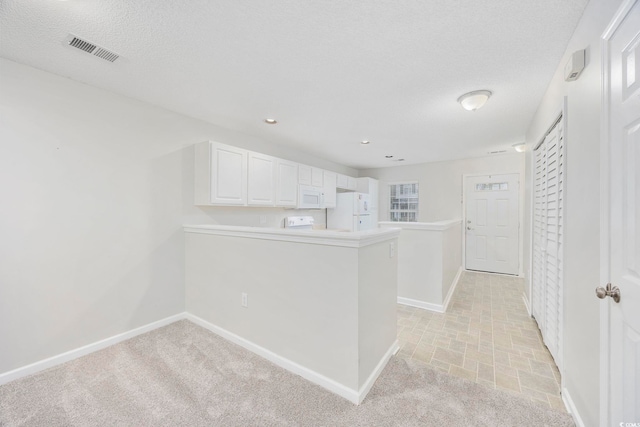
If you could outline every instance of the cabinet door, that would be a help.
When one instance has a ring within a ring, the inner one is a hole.
[[[370,204],[370,211],[377,211],[378,203],[378,194],[379,188],[378,181],[375,179],[366,177],[356,179],[357,185],[356,191],[362,193],[369,194]]]
[[[281,159],[277,159],[276,168],[276,206],[297,206],[298,176],[298,164],[296,163]]]
[[[342,174],[338,174],[337,177],[337,188],[343,189],[347,189],[348,187],[348,176]]]
[[[371,182],[372,178],[364,177],[360,177],[362,178],[356,178],[357,187],[356,191],[360,193],[371,194],[370,190]]]
[[[323,170],[318,168],[312,168],[312,181],[311,185],[317,187],[323,187]]]
[[[323,171],[324,207],[327,208],[336,208],[336,190],[337,174],[332,172],[327,171]]]
[[[253,152],[249,152],[248,159],[248,205],[271,206],[275,206],[275,181],[276,159],[277,158]]]
[[[306,185],[312,185],[312,168],[309,166],[300,164],[299,166],[298,164],[298,172],[299,184]]]
[[[369,188],[370,200],[371,210],[377,213],[378,209],[379,201],[379,184],[377,180],[371,179],[370,178],[369,184]]]
[[[247,163],[248,151],[223,144],[217,143],[211,143],[211,204],[236,205],[247,205]]]
[[[347,189],[355,191],[357,188],[357,182],[355,178],[349,176],[348,179],[348,184]]]

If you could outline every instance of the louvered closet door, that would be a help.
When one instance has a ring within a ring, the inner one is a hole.
[[[544,341],[559,367],[561,366],[562,344],[563,273],[563,217],[564,171],[565,158],[564,153],[563,120],[559,121],[535,152],[534,225],[533,274],[533,312],[543,337]]]
[[[533,216],[533,258],[532,273],[533,277],[532,296],[532,305],[533,315],[539,325],[543,325],[545,317],[545,306],[543,302],[546,300],[545,283],[545,252],[543,248],[546,247],[545,239],[546,237],[546,214],[547,210],[546,205],[546,151],[543,146],[534,152],[535,166]]]

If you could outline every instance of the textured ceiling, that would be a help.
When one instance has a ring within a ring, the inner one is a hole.
[[[195,0],[187,2],[162,0],[0,0],[0,56],[144,101],[357,168],[399,165],[392,160],[406,158],[405,164],[480,156],[524,140],[525,132],[588,0],[381,0],[377,1],[313,0]],[[69,32],[123,56],[112,64],[63,44]],[[465,112],[455,100],[463,93],[480,89],[490,89],[494,94],[484,108],[475,112]],[[278,119],[277,126],[262,123],[266,116]],[[359,143],[363,138],[372,141],[367,147]]]

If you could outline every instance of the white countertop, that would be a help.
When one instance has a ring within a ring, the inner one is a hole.
[[[443,231],[448,229],[456,225],[461,224],[462,220],[460,219],[453,219],[427,223],[423,222],[400,222],[380,221],[379,226],[386,229],[390,227],[405,229],[418,230],[439,231]]]
[[[243,226],[217,225],[183,225],[185,233],[209,234],[213,235],[292,242],[358,248],[397,238],[402,229],[388,227],[356,232],[344,232],[333,230],[297,230],[282,228],[270,228]]]

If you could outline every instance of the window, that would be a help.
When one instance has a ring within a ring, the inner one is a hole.
[[[476,184],[476,191],[508,191],[508,185],[507,181],[502,183],[480,183]]]
[[[418,222],[418,183],[399,183],[399,184],[390,184],[390,198],[389,213],[390,221],[401,222]]]

